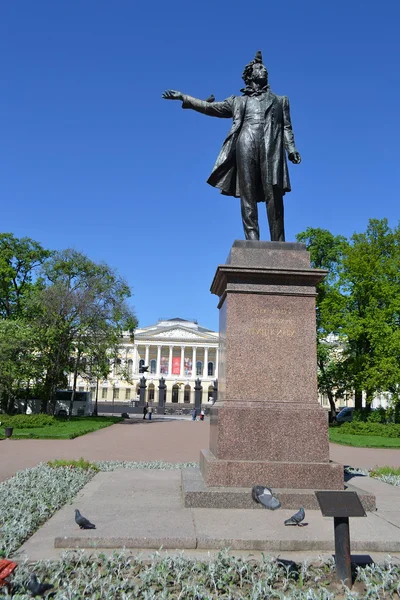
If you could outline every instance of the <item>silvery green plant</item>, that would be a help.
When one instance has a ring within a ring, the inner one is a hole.
[[[67,468],[54,469],[45,464],[41,464],[36,467],[20,471],[14,476],[4,482],[0,483],[0,528],[1,532],[0,543],[0,556],[9,556],[48,519],[60,508],[74,497],[77,493],[94,475],[94,471],[77,469],[72,470]]]
[[[16,600],[27,600],[26,584],[33,569],[40,580],[54,583],[55,600],[101,600],[105,599],[126,600],[136,598],[143,600],[211,600],[219,598],[234,600],[294,599],[299,600],[332,600],[337,597],[349,600],[357,598],[394,598],[398,592],[396,586],[400,580],[400,566],[393,563],[390,558],[382,565],[373,565],[358,569],[357,575],[358,583],[366,587],[362,594],[335,583],[332,562],[316,564],[305,563],[296,565],[292,562],[290,570],[276,559],[263,556],[260,560],[237,558],[225,551],[202,561],[184,556],[157,552],[147,559],[140,555],[130,555],[127,551],[110,554],[88,554],[83,551],[70,551],[64,553],[58,561],[40,561],[33,566],[26,563],[17,568],[13,582],[15,586],[14,596],[4,596]],[[286,588],[282,587],[286,580]]]

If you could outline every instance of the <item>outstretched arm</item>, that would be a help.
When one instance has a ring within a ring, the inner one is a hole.
[[[299,164],[301,161],[301,157],[295,146],[294,136],[291,123],[289,99],[285,95],[283,98],[283,106],[284,128],[284,141],[289,160],[295,164]]]
[[[221,102],[207,102],[173,90],[168,90],[163,93],[162,97],[165,99],[178,100],[182,100],[182,108],[188,108],[210,116],[222,118],[232,118],[233,114],[232,110],[233,96]]]

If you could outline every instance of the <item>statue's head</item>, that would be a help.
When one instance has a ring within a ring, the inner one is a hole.
[[[253,82],[255,82],[261,85],[268,85],[268,74],[267,70],[262,61],[262,56],[261,51],[257,51],[254,60],[247,64],[243,72],[242,77],[247,87]]]

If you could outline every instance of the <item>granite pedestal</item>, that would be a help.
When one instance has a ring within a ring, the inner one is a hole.
[[[304,244],[279,242],[235,241],[225,264],[218,267],[210,290],[219,297],[220,323],[219,381],[218,401],[211,409],[210,448],[201,452],[200,468],[206,487],[243,488],[256,484],[289,490],[343,489],[343,466],[329,461],[328,426],[327,411],[318,404],[317,377],[315,304],[316,286],[326,275],[326,271],[310,268],[310,258]]]

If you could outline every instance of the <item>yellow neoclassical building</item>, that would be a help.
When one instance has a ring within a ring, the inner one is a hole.
[[[139,384],[142,377],[146,377],[146,401],[157,404],[159,380],[163,377],[166,384],[166,404],[195,404],[194,389],[196,379],[200,379],[202,390],[202,404],[208,403],[213,394],[214,382],[218,377],[218,333],[199,325],[197,321],[178,318],[170,319],[159,319],[156,324],[134,330],[134,342],[127,333],[123,340],[118,360],[113,365],[109,377],[99,382],[98,398],[99,402],[107,403],[111,402],[120,403],[136,401],[139,393]],[[82,379],[78,379],[78,391],[91,391],[94,400],[97,388]],[[148,366],[148,372],[143,374],[138,371],[142,365]],[[128,381],[124,380],[121,375],[125,370],[128,374]]]

